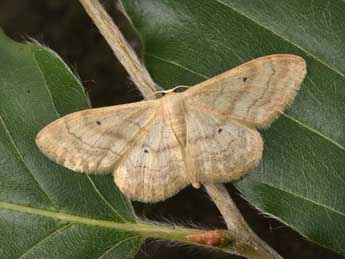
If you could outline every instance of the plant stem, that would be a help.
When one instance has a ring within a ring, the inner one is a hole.
[[[227,236],[230,241],[225,248],[231,252],[251,259],[282,259],[279,255],[253,232],[247,224],[225,188],[223,184],[204,184],[207,191],[221,213],[228,227]],[[155,92],[161,90],[158,85],[154,83],[146,69],[139,61],[134,51],[129,45],[119,30],[98,0],[80,0],[85,9],[96,25],[105,39],[113,50],[115,55],[126,69],[133,80],[137,87],[145,98],[154,97]]]
[[[228,236],[231,241],[229,249],[236,254],[249,258],[254,259],[282,259],[279,254],[275,251],[266,243],[257,236],[250,228],[246,222],[223,184],[204,184],[204,186],[225,220],[228,230]]]
[[[191,234],[195,234],[199,232],[198,230],[190,228],[180,227],[173,227],[166,225],[162,225],[149,222],[119,222],[108,220],[95,219],[83,216],[78,216],[62,212],[52,211],[47,210],[43,209],[32,208],[28,206],[23,205],[19,205],[0,201],[0,209],[10,210],[22,213],[34,215],[70,223],[75,224],[81,224],[91,226],[95,226],[100,228],[115,229],[119,231],[128,231],[139,234],[144,237],[159,238],[164,238],[177,240],[183,242],[192,243],[185,237]]]
[[[109,15],[105,10],[98,0],[80,0],[80,2],[83,6],[88,14],[92,19],[94,23],[97,27],[107,42],[120,62],[125,68],[134,82],[145,98],[148,98],[153,95],[153,93],[159,90],[159,86],[155,84],[151,77],[144,66],[140,62],[134,50],[133,50],[120,31]]]

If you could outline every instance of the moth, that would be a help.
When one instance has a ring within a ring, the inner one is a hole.
[[[291,104],[306,74],[306,64],[303,58],[294,55],[278,54],[255,59],[178,93],[171,91],[159,99],[142,101],[128,104],[84,110],[67,115],[53,122],[40,131],[36,138],[37,145],[46,156],[58,163],[72,170],[91,174],[112,173],[117,186],[129,199],[145,202],[155,202],[167,199],[191,183],[197,189],[201,184],[221,183],[238,179],[256,166],[262,158],[263,140],[257,129],[266,128]]]

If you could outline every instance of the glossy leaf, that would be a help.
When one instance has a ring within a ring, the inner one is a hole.
[[[311,240],[336,251],[345,254],[345,124],[345,81],[344,77],[345,65],[345,30],[345,5],[344,1],[300,0],[285,1],[261,0],[187,0],[162,1],[148,0],[122,0],[123,7],[141,38],[144,48],[145,63],[156,82],[167,89],[177,85],[193,85],[256,57],[277,53],[289,53],[299,55],[305,58],[308,68],[308,76],[289,111],[273,124],[270,129],[262,131],[265,142],[264,158],[259,167],[247,177],[236,185],[252,204],[265,212],[278,218]]]
[[[89,107],[87,99],[79,82],[56,54],[46,48],[31,44],[20,44],[10,40],[0,31],[0,231],[0,258],[113,258],[133,258],[140,246],[144,238],[141,234],[146,226],[137,223],[131,204],[119,191],[114,184],[111,176],[88,176],[72,172],[57,165],[45,158],[36,147],[34,141],[36,134],[41,128],[61,115]]]

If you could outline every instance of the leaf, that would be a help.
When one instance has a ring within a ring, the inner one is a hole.
[[[111,175],[90,176],[70,171],[48,160],[37,148],[34,141],[36,135],[45,125],[63,115],[89,107],[88,100],[80,83],[56,53],[42,46],[17,43],[7,38],[0,29],[0,230],[0,258],[114,258],[129,259],[134,257],[144,240],[149,237],[192,243],[186,237],[199,231],[198,230],[172,226],[159,226],[144,222],[138,221],[129,200],[123,196],[116,186]]]
[[[153,0],[121,0],[124,8],[141,38],[144,48],[145,63],[156,82],[167,89],[177,85],[193,85],[256,57],[277,53],[289,53],[299,55],[306,59],[308,66],[308,76],[289,111],[273,124],[271,128],[262,132],[265,142],[264,158],[259,167],[247,177],[236,185],[252,204],[267,213],[279,219],[309,239],[345,255],[345,132],[345,81],[344,77],[345,57],[345,15],[345,5],[344,1],[300,0],[283,1],[263,0],[210,0],[206,1],[194,0],[157,1]]]
[[[69,171],[51,162],[42,155],[36,147],[34,142],[35,136],[41,128],[61,115],[89,107],[87,99],[79,82],[57,55],[48,49],[31,44],[20,44],[9,40],[0,30],[0,230],[0,258],[97,258],[133,258],[144,239],[145,225],[137,223],[131,204],[119,191],[114,184],[111,176],[91,177]]]

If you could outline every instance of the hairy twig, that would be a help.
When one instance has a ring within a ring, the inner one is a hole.
[[[229,244],[229,249],[239,255],[244,256],[248,258],[255,259],[277,259],[281,258],[279,254],[273,250],[270,246],[258,237],[251,229],[246,222],[223,184],[203,184],[209,195],[212,199],[221,213],[226,223],[228,230],[227,232],[228,238],[231,242]]]
[[[227,225],[228,229],[226,235],[229,241],[224,248],[230,252],[253,259],[282,259],[279,255],[253,232],[247,224],[225,188],[223,184],[204,184],[205,188],[221,213]],[[116,56],[125,68],[138,88],[146,99],[154,96],[155,92],[161,90],[153,81],[146,69],[140,62],[135,53],[98,0],[80,0],[80,1],[114,52]]]

